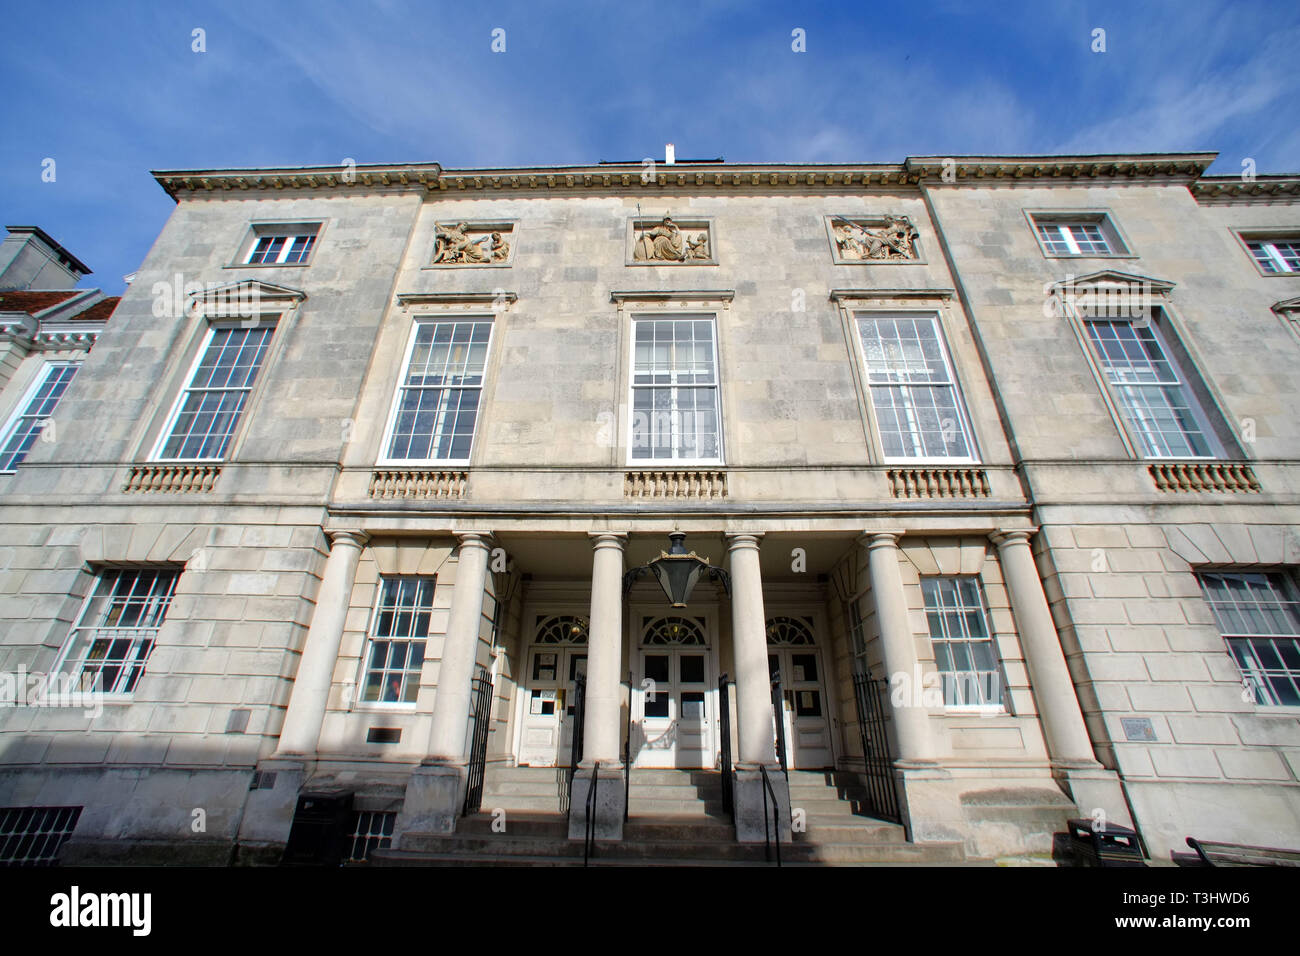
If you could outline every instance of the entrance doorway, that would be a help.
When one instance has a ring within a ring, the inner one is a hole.
[[[767,621],[769,677],[781,683],[780,707],[774,718],[783,722],[788,764],[792,769],[821,769],[833,766],[828,716],[829,708],[825,691],[824,674],[820,652],[816,645],[810,617],[778,616]]]
[[[717,744],[713,654],[705,617],[642,617],[634,692],[634,720],[638,727],[636,768],[673,768],[712,769],[716,764]]]
[[[522,765],[541,767],[568,767],[571,763],[576,677],[586,675],[588,620],[576,615],[539,615],[535,641],[528,651],[518,762]]]

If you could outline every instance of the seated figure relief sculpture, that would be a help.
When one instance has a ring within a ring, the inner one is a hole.
[[[897,216],[886,216],[883,228],[876,230],[837,217],[833,232],[841,259],[858,261],[873,260],[904,260],[917,258],[914,242],[919,233],[907,217]]]
[[[708,260],[710,256],[707,230],[687,237],[670,217],[665,216],[659,225],[642,232],[636,239],[633,256],[635,261],[665,261],[682,262],[690,260]]]

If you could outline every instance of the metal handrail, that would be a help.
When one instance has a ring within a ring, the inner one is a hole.
[[[769,863],[771,859],[771,843],[769,836],[767,813],[767,797],[770,792],[772,800],[772,825],[776,832],[775,838],[776,848],[776,863],[779,869],[782,865],[780,844],[779,811],[779,803],[769,778],[766,766],[760,764],[760,769],[764,788],[763,795],[764,807],[765,849],[765,858]]]
[[[629,817],[630,797],[630,736],[632,705],[632,682],[633,676],[631,671],[628,671],[628,702],[625,729],[624,762],[625,791],[624,798],[624,822],[628,821]]]
[[[787,745],[785,737],[784,712],[784,697],[779,670],[771,679],[771,694],[773,707],[776,753],[780,767],[788,782],[789,776],[787,754]]]
[[[731,745],[731,720],[728,675],[724,673],[719,677],[720,753],[721,794],[724,809],[734,822],[735,814],[734,806],[733,771]]]
[[[586,799],[586,806],[584,852],[584,867],[586,867],[593,849],[594,837],[594,812],[596,795],[598,786],[600,762],[594,763],[591,784]]]

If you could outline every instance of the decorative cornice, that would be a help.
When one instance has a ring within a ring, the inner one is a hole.
[[[1006,182],[1071,179],[1099,179],[1177,181],[1190,182],[1202,176],[1219,154],[1211,152],[1190,153],[1053,156],[971,156],[945,157],[939,156],[909,157],[903,165],[905,170],[930,184],[956,184],[962,182]]]
[[[1300,318],[1300,297],[1295,297],[1290,299],[1278,301],[1271,306],[1272,310],[1279,315]]]
[[[1299,176],[1259,176],[1246,183],[1238,177],[1203,177],[1217,153],[1190,153],[1081,155],[1075,156],[922,156],[885,164],[745,164],[687,163],[646,165],[631,163],[546,167],[444,169],[436,163],[253,169],[154,171],[153,176],[174,200],[182,193],[220,193],[234,196],[252,191],[315,190],[426,190],[430,192],[566,192],[582,191],[651,193],[670,190],[827,191],[907,190],[933,186],[1090,181],[1185,183],[1199,198],[1296,196],[1300,191]]]
[[[0,339],[23,338],[31,338],[37,325],[34,319],[25,313],[0,314]]]
[[[468,293],[399,293],[396,298],[398,306],[405,307],[416,305],[489,305],[499,302],[513,303],[517,301],[517,294],[513,292],[500,291],[498,292]]]
[[[333,188],[357,190],[376,189],[398,190],[435,188],[442,168],[436,163],[422,164],[393,164],[358,166],[342,165],[290,168],[153,171],[154,178],[174,200],[182,192],[245,192],[259,190],[315,189]]]
[[[84,347],[88,349],[96,342],[102,328],[98,327],[78,328],[65,328],[58,328],[42,329],[32,336],[32,341],[36,344],[45,348],[60,347]]]
[[[832,289],[829,294],[829,298],[838,303],[879,299],[909,299],[928,300],[939,299],[948,300],[955,296],[954,289]]]
[[[720,302],[729,303],[734,300],[735,290],[659,290],[657,291],[612,291],[610,295],[611,301],[617,303],[620,308],[626,303],[643,304],[649,303],[682,304],[693,302]]]
[[[1289,199],[1300,198],[1300,176],[1290,175],[1267,175],[1247,180],[1239,176],[1216,176],[1200,178],[1189,187],[1194,197],[1201,202],[1229,201],[1266,202],[1278,199]]]

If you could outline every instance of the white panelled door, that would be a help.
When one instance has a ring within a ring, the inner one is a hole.
[[[529,649],[525,674],[518,764],[540,767],[569,766],[574,715],[576,677],[586,674],[587,652],[587,620],[573,615],[539,616],[537,642]]]
[[[773,679],[780,679],[782,692],[779,711],[775,716],[781,722],[785,740],[788,766],[797,769],[820,769],[833,766],[828,716],[829,712],[821,655],[815,644],[811,619],[804,617],[781,616],[770,618],[767,623],[769,672]]]
[[[716,699],[712,654],[705,619],[680,617],[646,618],[643,623],[635,676],[634,719],[638,728],[636,766],[642,768],[714,768],[717,754]]]

